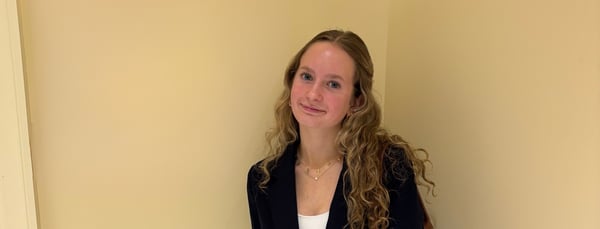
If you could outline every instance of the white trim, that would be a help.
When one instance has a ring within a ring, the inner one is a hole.
[[[25,226],[24,229],[37,229],[37,220],[35,204],[35,199],[30,147],[29,142],[27,109],[22,60],[18,15],[17,0],[0,0],[3,6],[3,12],[0,12],[0,16],[5,18],[8,25],[5,31],[0,31],[3,36],[7,36],[10,43],[10,61],[12,65],[12,77],[14,92],[14,97],[17,131],[14,133],[18,140],[18,152],[14,152],[21,161],[20,171],[15,171],[22,176],[16,178],[23,180],[20,182],[7,182],[1,181],[5,185],[12,190],[23,190],[17,197],[24,197],[23,201],[15,201],[20,205],[25,206],[17,206],[25,210],[25,219],[3,219],[12,221],[3,225],[13,225]],[[4,208],[5,214],[12,209],[15,202],[10,203],[6,202],[0,202],[0,208]],[[11,187],[11,185],[21,186],[23,187]],[[10,206],[1,206],[6,203]]]

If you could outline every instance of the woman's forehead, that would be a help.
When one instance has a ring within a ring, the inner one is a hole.
[[[355,70],[355,65],[354,61],[348,53],[340,47],[331,42],[316,42],[309,46],[300,59],[298,70],[305,70],[315,74],[324,75],[328,75],[332,77],[339,77],[347,80],[353,78]]]

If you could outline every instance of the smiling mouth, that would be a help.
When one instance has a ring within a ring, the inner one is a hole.
[[[307,106],[303,104],[300,103],[300,106],[306,111],[310,113],[323,113],[326,111],[318,109],[311,106]]]

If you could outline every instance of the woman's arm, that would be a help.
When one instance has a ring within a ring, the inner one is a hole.
[[[257,194],[259,177],[255,166],[252,166],[248,172],[247,181],[247,193],[248,203],[250,215],[251,225],[253,229],[262,228],[260,222],[259,211],[258,213],[257,199],[259,198]]]
[[[396,160],[396,164],[389,161],[385,163],[387,172],[386,173],[387,180],[386,185],[388,189],[390,200],[389,212],[390,214],[390,228],[401,229],[423,229],[425,218],[424,206],[422,205],[419,192],[415,180],[415,175],[410,162],[406,157],[403,150],[399,149],[397,150],[391,150],[389,160]]]
[[[393,190],[389,190],[390,200],[390,228],[405,229],[422,229],[425,218],[424,210],[420,200],[418,190],[414,181],[414,176],[412,176],[404,182],[399,189]]]

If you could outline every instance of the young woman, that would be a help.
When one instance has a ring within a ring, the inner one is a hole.
[[[412,228],[423,228],[428,219],[416,185],[423,184],[429,189],[434,187],[434,183],[425,177],[425,165],[428,154],[423,151],[426,159],[419,159],[412,148],[398,136],[390,134],[381,127],[381,111],[372,93],[373,73],[373,64],[365,43],[356,34],[347,31],[331,30],[320,33],[305,45],[294,57],[288,67],[284,79],[285,88],[275,107],[276,126],[267,133],[268,156],[250,168],[248,176],[247,189],[252,228]]]

